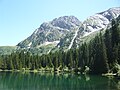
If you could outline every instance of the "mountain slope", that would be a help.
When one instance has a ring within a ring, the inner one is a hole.
[[[69,39],[69,37],[74,38],[73,34],[69,35],[64,37],[63,41],[60,42],[61,48],[65,47],[64,49],[70,48],[69,47],[70,42],[74,42],[73,45],[70,46],[77,47],[83,42],[85,41],[83,40],[87,40],[83,38],[85,37],[95,32],[95,33],[100,30],[103,29],[108,28],[106,27],[110,24],[111,20],[119,16],[120,14],[120,7],[115,7],[117,8],[110,8],[109,10],[95,14],[96,15],[91,16],[84,21],[80,27],[79,25],[79,30],[78,30],[76,38],[75,37],[74,41],[70,41],[73,39]]]
[[[57,18],[50,22],[41,24],[39,28],[35,30],[35,32],[29,37],[23,41],[18,44],[18,46],[23,47],[29,48],[30,47],[40,47],[41,45],[52,44],[52,42],[57,44],[61,38],[62,37],[66,35],[67,33],[72,32],[72,30],[79,26],[80,22],[81,23],[76,17],[72,16],[65,16]]]
[[[77,47],[84,42],[85,42],[86,38],[85,40],[84,37],[88,37],[87,36],[100,30],[103,29],[107,28],[107,27],[110,23],[112,19],[117,18],[120,14],[120,7],[115,7],[117,8],[110,8],[110,9],[96,14],[87,18],[82,24],[76,17],[72,16],[65,16],[53,19],[52,21],[41,24],[39,28],[35,30],[33,34],[23,41],[17,44],[18,47],[28,49],[34,51],[34,48],[36,51],[36,49],[42,53],[49,53],[51,51],[62,50],[66,50],[70,49],[74,47],[76,48]]]

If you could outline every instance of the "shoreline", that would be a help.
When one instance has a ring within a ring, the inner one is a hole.
[[[43,68],[36,70],[38,69],[31,70],[23,68],[22,70],[16,70],[18,69],[12,70],[6,70],[8,69],[4,70],[0,69],[0,72],[16,72],[29,73],[60,73],[58,74],[63,73],[69,73],[76,74],[74,73],[79,74],[85,74],[78,71],[79,72],[77,72],[73,70],[63,70],[55,69],[54,71],[54,68],[49,68],[45,69],[47,68]]]

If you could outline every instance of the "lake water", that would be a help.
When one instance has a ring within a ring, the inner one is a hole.
[[[83,75],[67,74],[62,74],[62,75],[47,73],[20,73],[0,72],[0,90],[120,90],[120,81],[116,79],[106,78],[108,77],[103,77],[96,75],[89,76],[87,75]]]

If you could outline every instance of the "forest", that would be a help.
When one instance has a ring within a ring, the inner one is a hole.
[[[98,33],[94,39],[93,39],[88,43],[84,43],[78,48],[71,49],[66,52],[62,51],[58,51],[53,53],[50,53],[46,55],[44,54],[40,56],[38,55],[33,54],[30,52],[25,50],[21,50],[14,52],[9,55],[0,55],[0,70],[24,70],[22,69],[29,70],[36,70],[41,71],[39,70],[54,71],[66,71],[71,72],[71,71],[75,72],[79,72],[81,73],[89,71],[89,73],[96,74],[100,74],[109,72],[113,72],[116,73],[118,69],[120,68],[116,67],[120,65],[120,16],[116,19],[112,20],[111,26],[110,28],[106,30],[104,34],[101,31],[99,34]]]

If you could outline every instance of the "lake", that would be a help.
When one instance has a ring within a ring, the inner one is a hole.
[[[0,90],[120,90],[120,81],[116,79],[104,77],[96,75],[83,75],[67,74],[62,74],[62,75],[50,73],[23,73],[13,72],[15,73],[7,72],[0,72]]]

